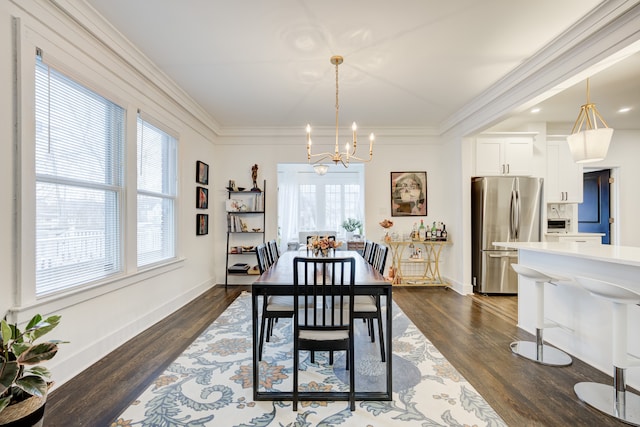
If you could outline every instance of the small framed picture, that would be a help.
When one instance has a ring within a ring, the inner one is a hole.
[[[207,209],[208,207],[208,189],[204,187],[198,187],[200,186],[196,187],[196,205],[197,209]]]
[[[391,216],[427,216],[427,172],[422,172],[391,172]]]
[[[204,235],[208,234],[208,214],[197,214],[197,222],[196,235]]]
[[[203,162],[199,161],[197,161],[196,166],[196,182],[201,184],[208,185],[209,167],[209,165]]]

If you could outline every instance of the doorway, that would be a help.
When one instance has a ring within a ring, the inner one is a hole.
[[[604,169],[590,172],[583,173],[583,203],[578,204],[578,231],[587,233],[603,233],[602,240],[602,244],[611,244],[611,206],[610,187],[611,169]]]

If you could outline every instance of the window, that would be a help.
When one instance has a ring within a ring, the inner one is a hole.
[[[47,65],[38,55],[35,70],[35,98],[36,248],[36,295],[38,296],[89,283],[120,273],[122,269],[121,211],[123,190],[123,159],[125,110],[119,106],[81,85]]]
[[[176,168],[177,158],[176,154],[177,144],[176,139],[160,129],[152,125],[139,116],[137,128],[137,189],[137,266],[145,266],[175,257],[175,213],[177,172]]]
[[[351,164],[348,169],[331,166],[328,173],[322,176],[317,175],[308,164],[279,164],[278,169],[278,221],[281,240],[285,242],[298,240],[298,233],[306,231],[335,231],[337,236],[345,236],[345,230],[340,226],[346,218],[355,218],[364,222],[364,167],[360,164]]]

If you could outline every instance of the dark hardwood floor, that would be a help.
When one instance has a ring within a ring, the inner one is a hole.
[[[453,291],[442,288],[410,287],[396,287],[394,291],[394,300],[428,338],[473,386],[478,390],[509,426],[614,426],[620,423],[587,407],[576,398],[573,389],[574,383],[587,380],[592,381],[611,382],[608,376],[575,359],[571,366],[562,368],[546,367],[513,355],[508,344],[516,339],[532,339],[531,335],[516,328],[517,302],[515,297],[491,296],[462,296]],[[48,399],[45,417],[45,426],[51,427],[92,426],[110,426],[117,417],[148,385],[174,359],[243,291],[250,288],[241,286],[216,286],[194,301],[117,349],[73,379],[53,391]]]

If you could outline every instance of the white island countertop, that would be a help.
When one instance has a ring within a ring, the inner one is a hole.
[[[555,254],[620,264],[636,266],[640,266],[640,247],[621,246],[611,245],[589,245],[573,242],[493,242],[494,245],[507,248],[519,249],[550,254]]]

